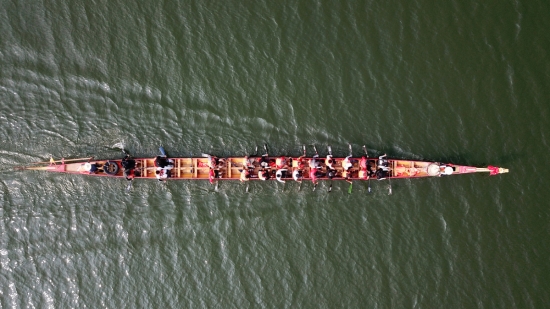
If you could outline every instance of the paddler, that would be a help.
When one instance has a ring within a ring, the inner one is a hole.
[[[327,175],[329,179],[333,179],[334,178],[337,176],[337,172],[336,169],[330,168],[327,167]]]
[[[351,183],[352,183],[351,178],[351,172],[348,168],[348,170],[343,170],[342,172],[342,176],[346,182]]]
[[[202,156],[208,158],[208,164],[209,168],[214,169],[216,168],[218,160],[217,159],[215,156],[212,156],[208,154],[204,154],[203,152]]]
[[[329,169],[333,169],[333,165],[334,161],[332,158],[333,157],[330,153],[329,155],[327,155],[325,160],[325,164],[328,170]]]
[[[376,176],[378,180],[381,180],[386,179],[386,178],[388,174],[389,173],[381,168],[379,168],[376,172]]]
[[[155,159],[154,163],[155,167],[163,168],[168,165],[168,163],[166,157],[167,156],[157,156]]]
[[[280,182],[285,183],[285,181],[281,179],[284,177],[286,178],[286,173],[287,169],[278,169],[276,172],[276,180]]]
[[[369,175],[367,167],[367,158],[364,156],[363,156],[360,161],[359,166],[360,164],[359,178],[365,180],[369,179]]]
[[[277,157],[276,160],[276,168],[278,169],[282,169],[288,167],[287,165],[287,161],[285,157],[283,156],[281,157]]]
[[[382,168],[384,171],[388,171],[388,160],[386,158],[387,155],[385,154],[380,156],[379,155],[378,164],[378,168]]]
[[[342,166],[346,171],[350,169],[353,165],[352,161],[351,163],[351,158],[352,156],[350,155],[346,157],[342,162]]]
[[[258,173],[258,177],[259,179],[264,181],[268,179],[269,179],[269,174],[266,169],[261,169]]]
[[[84,170],[88,171],[90,175],[91,174],[96,174],[98,172],[98,168],[96,164],[94,163],[89,163],[89,162],[84,164]]]
[[[269,165],[269,160],[266,153],[265,155],[264,153],[260,159],[259,163],[262,168],[267,168],[271,165]]]
[[[302,182],[303,174],[302,170],[298,168],[294,168],[292,175],[293,179],[296,181],[301,183]]]
[[[167,171],[163,168],[157,168],[156,172],[155,170],[155,175],[158,180],[161,181],[166,180],[168,177]]]
[[[317,185],[318,181],[317,180],[317,169],[315,168],[310,168],[310,177],[312,181],[313,184],[316,185]]]
[[[125,178],[129,181],[131,181],[134,177],[134,169],[136,164],[135,160],[131,159],[129,154],[125,154],[127,155],[121,160],[121,164],[124,169],[123,174]]]
[[[359,170],[358,176],[360,179],[367,180],[369,179],[368,171],[366,169],[363,169]]]
[[[247,157],[246,155],[243,159],[242,165],[244,170],[245,169],[248,170],[251,166],[249,159],[248,155]]]
[[[212,185],[214,182],[215,173],[214,170],[211,166],[209,169],[209,181]]]
[[[301,170],[305,168],[305,165],[304,160],[305,156],[301,156],[296,159],[293,160],[294,163],[295,160],[296,164],[296,165],[293,163],[293,166],[296,167]]]
[[[313,156],[312,159],[310,159],[309,165],[311,169],[317,169],[319,166],[319,162],[317,162],[317,158],[320,156],[317,154]]]
[[[359,163],[361,170],[367,170],[367,158],[364,156],[363,155]]]
[[[245,181],[249,181],[250,175],[250,173],[248,169],[246,168],[241,170],[240,171],[240,181],[243,182]]]

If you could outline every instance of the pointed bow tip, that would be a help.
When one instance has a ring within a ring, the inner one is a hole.
[[[507,173],[509,172],[509,169],[500,167],[492,166],[488,166],[485,170],[490,172],[490,175],[495,175]]]

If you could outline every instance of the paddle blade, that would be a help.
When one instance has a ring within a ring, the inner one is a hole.
[[[115,148],[123,150],[125,147],[124,143],[122,142],[118,142],[111,146],[111,148]]]
[[[353,183],[351,183],[348,190],[348,194],[351,194],[352,193],[352,189]]]
[[[161,147],[163,146],[159,147],[159,152],[162,154],[160,155],[166,156],[166,153],[163,147]]]

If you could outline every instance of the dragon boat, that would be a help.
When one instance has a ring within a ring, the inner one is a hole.
[[[352,156],[350,147],[350,157],[332,157],[330,147],[328,147],[330,156],[325,157],[319,157],[315,148],[315,156],[306,156],[305,145],[303,149],[303,156],[297,157],[282,157],[268,156],[267,151],[264,155],[218,158],[207,155],[200,157],[167,157],[162,146],[160,150],[163,155],[152,158],[131,158],[128,154],[124,159],[104,160],[97,160],[90,158],[51,160],[46,162],[38,162],[23,169],[103,177],[116,177],[129,179],[190,180],[208,180],[212,182],[220,180],[277,180],[281,181],[294,180],[345,180],[349,182],[358,180],[379,179],[394,179],[436,177],[477,173],[488,173],[492,175],[508,173],[508,169],[494,166],[480,167],[430,161],[423,161],[385,158],[385,156],[370,158],[364,145],[365,156]]]

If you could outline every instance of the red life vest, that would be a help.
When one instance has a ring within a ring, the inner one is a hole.
[[[310,177],[313,182],[315,182],[317,178],[316,175],[316,173],[317,169],[313,168],[311,168],[310,171]]]
[[[363,156],[360,161],[360,166],[362,169],[366,169],[367,167],[367,159]]]

